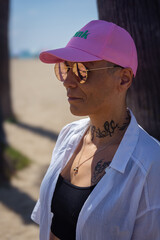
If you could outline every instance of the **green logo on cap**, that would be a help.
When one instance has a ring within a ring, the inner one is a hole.
[[[87,38],[90,33],[89,34],[87,29],[85,32],[81,31],[76,32],[74,36],[72,37],[80,37],[86,39],[87,39]]]

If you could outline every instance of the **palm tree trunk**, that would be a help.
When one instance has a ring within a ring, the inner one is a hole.
[[[9,6],[9,0],[0,0],[0,182],[3,180],[8,180],[8,165],[4,155],[4,150],[6,145],[4,129],[3,128],[3,120],[7,118],[12,117],[11,101],[10,96],[10,92],[9,71],[9,66],[8,45],[8,26]]]
[[[9,0],[0,0],[0,102],[3,119],[9,118],[13,116],[12,111],[11,101],[10,92],[9,70],[9,62],[8,43],[8,29],[9,9]]]
[[[3,123],[2,125],[3,121],[2,122],[1,108],[0,110],[0,184],[1,182],[1,181],[5,179],[5,181],[7,177],[6,174],[6,168],[5,170],[6,162],[4,156],[5,140],[5,135],[3,127]]]
[[[132,1],[124,0],[97,0],[97,4],[99,16],[99,19],[113,22],[126,29],[132,36],[137,46],[139,66],[138,67],[137,75],[128,93],[128,97],[127,101],[129,106],[134,113],[136,117],[139,124],[149,133],[156,138],[160,140],[160,0],[153,0],[152,2],[149,0],[136,0]]]

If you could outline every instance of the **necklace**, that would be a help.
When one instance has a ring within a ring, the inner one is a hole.
[[[73,169],[74,173],[74,175],[77,175],[79,170],[79,167],[83,165],[86,161],[90,160],[91,158],[95,156],[99,153],[105,149],[110,145],[111,145],[111,143],[108,145],[102,148],[98,151],[92,155],[88,158],[83,161],[83,162],[79,164],[81,158],[84,151],[85,146],[86,142],[86,140],[87,134],[84,138],[84,143],[83,144],[81,153],[77,163],[77,166]]]

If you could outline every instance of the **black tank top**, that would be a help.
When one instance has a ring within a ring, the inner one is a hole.
[[[79,214],[84,203],[94,188],[96,186],[84,187],[79,187],[72,184],[66,180],[60,175],[59,175],[54,194],[52,199],[51,210],[54,214],[52,221],[51,228],[51,230],[54,235],[62,240],[75,240],[76,236],[76,226]]]

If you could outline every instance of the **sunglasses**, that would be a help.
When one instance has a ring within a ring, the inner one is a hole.
[[[87,80],[88,76],[88,72],[92,71],[99,70],[107,69],[117,67],[124,68],[118,65],[116,65],[100,68],[89,69],[82,63],[74,63],[72,67],[68,66],[65,62],[59,62],[61,63],[56,63],[54,68],[57,79],[63,82],[64,82],[67,77],[69,70],[72,68],[73,73],[78,77],[77,81],[81,84],[85,83]]]

